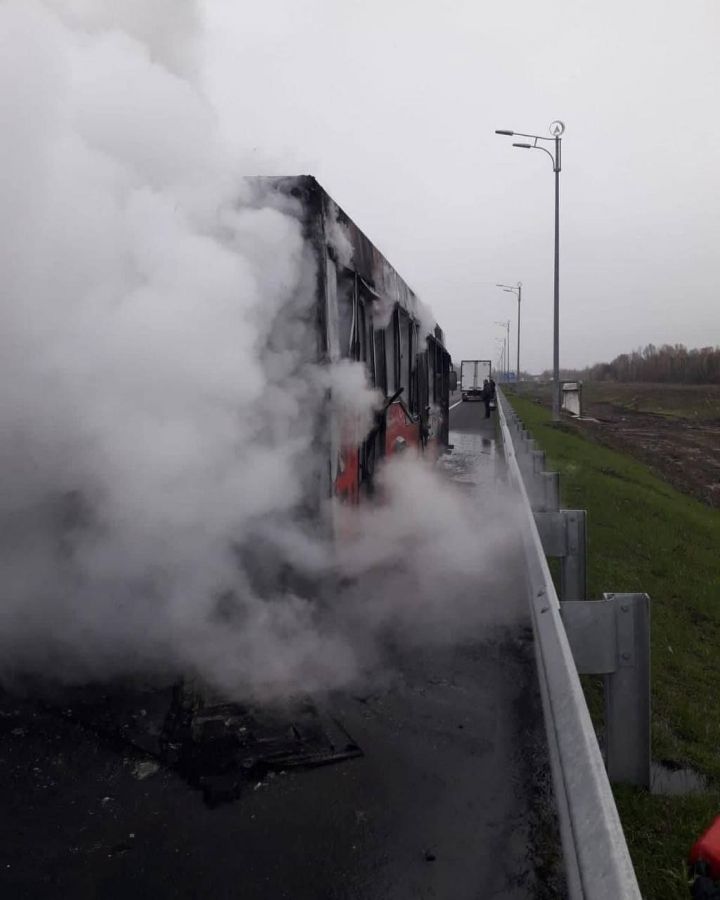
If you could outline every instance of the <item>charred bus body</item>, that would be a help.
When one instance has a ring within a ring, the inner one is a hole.
[[[306,238],[315,258],[317,277],[317,361],[329,363],[351,360],[365,364],[369,384],[385,398],[374,425],[362,439],[349,437],[341,421],[326,421],[321,429],[327,463],[322,494],[357,505],[364,494],[372,492],[374,472],[381,459],[409,449],[436,458],[448,444],[448,412],[450,391],[454,389],[456,377],[441,329],[429,317],[421,302],[369,239],[310,175],[257,179],[266,188],[293,202],[294,213],[301,217]]]
[[[303,494],[287,513],[306,534],[316,534],[340,543],[352,540],[361,519],[353,508],[374,492],[374,475],[382,460],[404,451],[434,459],[447,447],[449,395],[457,379],[442,334],[416,296],[372,243],[311,176],[252,179],[263,207],[270,205],[301,220],[314,285],[303,282],[299,310],[282,309],[269,337],[282,330],[281,349],[287,349],[287,328],[294,339],[295,365],[300,381],[304,365],[327,367],[330,376],[321,404],[308,403],[306,425],[313,438],[308,460],[300,459]],[[336,721],[320,714],[306,699],[268,717],[239,706],[197,679],[187,678],[176,688],[169,720],[173,723],[168,745],[182,747],[179,769],[192,783],[200,786],[211,804],[237,796],[245,780],[275,767],[323,765],[363,754],[360,748]],[[283,561],[282,548],[275,546],[273,527],[267,547],[260,527],[248,545],[236,548],[247,582],[259,596],[272,598],[286,591],[320,606],[334,602],[338,588],[337,572],[306,570],[296,559]],[[333,375],[345,360],[364,365],[368,382],[380,396],[375,422],[359,431],[334,396]],[[242,599],[229,590],[218,613],[224,622],[242,621]],[[297,315],[297,329],[286,318]],[[255,734],[264,735],[253,744]]]
[[[289,463],[302,486],[299,497],[293,492],[282,511],[258,512],[246,534],[229,543],[238,571],[238,581],[220,585],[206,610],[215,628],[242,631],[249,618],[246,596],[272,604],[282,597],[302,598],[320,607],[336,598],[338,578],[332,567],[304,566],[297,550],[286,554],[287,525],[294,523],[304,535],[345,539],[353,535],[346,523],[360,520],[352,507],[372,491],[374,471],[381,460],[404,450],[435,458],[448,442],[448,398],[454,375],[440,328],[429,322],[418,299],[381,254],[312,177],[251,178],[247,201],[297,217],[303,228],[301,278],[294,298],[285,297],[262,333],[258,351],[267,386],[253,411],[258,432],[267,427],[280,445],[295,444],[302,449],[278,458]],[[324,764],[361,755],[361,750],[335,719],[317,710],[307,696],[287,698],[287,684],[282,684],[283,705],[265,709],[249,687],[197,671],[191,662],[173,686],[158,688],[135,684],[79,688],[59,700],[59,707],[91,729],[152,756],[202,790],[209,805],[235,798],[249,781],[256,782],[271,771]],[[382,398],[374,423],[362,433],[348,432],[342,409],[333,401],[332,364],[351,360],[365,366],[368,381]],[[93,511],[79,490],[64,497],[55,520],[62,523],[58,540],[64,547],[68,532],[90,526]],[[265,405],[280,405],[282,427],[277,427],[278,417],[262,418]],[[287,398],[287,417],[279,393],[291,391],[296,383],[298,395]],[[156,601],[161,592],[149,581],[149,599]],[[325,366],[332,376],[329,381],[316,377]],[[271,697],[275,687],[268,681],[261,689]],[[133,597],[145,586],[133,584]]]

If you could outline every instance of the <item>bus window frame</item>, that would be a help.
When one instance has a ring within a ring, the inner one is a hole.
[[[405,406],[409,409],[411,400],[411,379],[412,365],[410,356],[412,320],[407,311],[398,306],[397,313],[397,337],[399,380],[398,389],[403,388],[403,397]]]

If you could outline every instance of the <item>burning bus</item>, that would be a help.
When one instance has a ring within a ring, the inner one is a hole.
[[[421,303],[378,250],[312,177],[249,179],[243,200],[213,227],[232,260],[243,226],[240,265],[220,272],[218,294],[195,292],[194,269],[224,256],[171,253],[172,290],[151,292],[94,339],[108,339],[124,326],[128,341],[88,355],[87,368],[96,377],[70,380],[83,386],[76,408],[102,412],[85,455],[77,452],[65,481],[53,489],[23,517],[15,516],[7,560],[13,554],[19,625],[5,642],[20,649],[11,660],[11,676],[43,669],[47,658],[69,687],[58,702],[75,720],[149,753],[202,789],[210,803],[236,796],[242,784],[272,766],[311,765],[347,758],[361,752],[347,735],[302,696],[291,708],[289,698],[325,685],[345,639],[329,640],[328,661],[323,660],[324,614],[351,577],[335,567],[334,550],[363,527],[355,506],[372,493],[374,474],[384,458],[403,452],[436,459],[448,442],[448,397],[455,377],[441,332]],[[358,428],[340,383],[347,374],[354,378],[346,397],[362,395],[364,416]],[[69,328],[72,348],[82,346],[83,318]],[[167,339],[170,316],[181,319],[175,346]],[[282,696],[278,711],[254,707]],[[98,671],[104,680],[96,686],[85,682]],[[65,416],[74,431],[82,415]],[[171,306],[177,289],[185,303]]]
[[[383,399],[372,428],[359,438],[337,421],[327,422],[325,496],[334,496],[349,504],[358,504],[364,495],[371,493],[376,468],[383,458],[410,449],[434,459],[447,447],[449,394],[456,386],[456,378],[440,327],[430,317],[430,313],[387,260],[312,176],[257,178],[264,194],[275,192],[280,202],[286,200],[302,221],[305,236],[315,258],[317,277],[316,300],[316,350],[319,361],[336,363],[346,359],[364,364],[369,383]]]

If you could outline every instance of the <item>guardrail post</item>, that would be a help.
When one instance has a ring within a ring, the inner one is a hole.
[[[650,606],[648,594],[629,594],[603,595],[616,604],[616,617],[618,664],[616,671],[605,676],[606,753],[608,776],[614,781],[650,787],[650,709]]]
[[[561,614],[576,666],[579,674],[603,675],[605,684],[605,756],[608,775],[611,781],[649,788],[651,779],[650,686],[650,602],[647,594],[611,594],[604,594],[601,601],[565,601],[561,603]]]
[[[540,450],[534,450],[532,454],[533,466],[533,472],[535,476],[541,474],[545,469],[546,456],[544,451]]]
[[[535,509],[534,514],[535,521],[546,556],[560,559],[560,600],[585,600],[587,596],[587,580],[586,510]]]
[[[560,502],[559,473],[555,472],[543,472],[543,508],[547,511],[559,510]]]
[[[561,562],[561,578],[560,590],[561,600],[585,600],[587,596],[587,585],[586,564],[587,560],[586,537],[586,526],[587,514],[585,510],[561,510],[565,520],[566,534],[566,552]]]

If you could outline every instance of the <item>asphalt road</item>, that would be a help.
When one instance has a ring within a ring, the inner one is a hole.
[[[338,900],[351,897],[360,900],[479,900],[562,896],[551,865],[555,851],[552,808],[531,636],[517,565],[502,575],[491,626],[469,635],[463,645],[396,651],[394,679],[371,696],[337,696],[328,707],[362,748],[363,757],[316,769],[288,771],[249,785],[238,800],[213,808],[173,772],[154,765],[130,747],[108,740],[28,698],[0,695],[0,898],[236,898],[240,900]],[[446,461],[448,476],[478,492],[492,489],[496,461],[494,419],[485,423],[482,403],[457,406],[450,415],[454,452]]]

